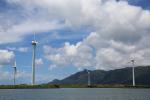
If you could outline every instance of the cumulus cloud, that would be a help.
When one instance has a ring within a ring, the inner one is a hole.
[[[0,76],[1,74],[0,80],[8,80],[11,75],[10,76],[10,72],[6,71],[5,72],[1,69],[3,68],[0,68],[0,74],[1,72]]]
[[[49,46],[45,46],[44,49],[45,53],[45,57],[52,62],[53,66],[68,66],[72,65],[78,67],[91,67],[91,66],[98,69],[103,69],[107,70],[112,69],[124,67],[126,67],[129,60],[133,58],[137,60],[137,65],[146,65],[150,64],[148,58],[149,60],[149,47],[150,47],[148,38],[149,36],[150,24],[150,11],[146,10],[143,10],[142,8],[130,5],[125,1],[116,2],[115,0],[100,1],[96,0],[93,1],[89,0],[85,2],[82,0],[81,6],[79,12],[78,21],[76,21],[80,23],[73,23],[72,20],[69,20],[72,25],[88,25],[95,29],[95,32],[90,33],[86,38],[76,44],[73,44],[65,43],[63,47],[59,48],[53,48]],[[72,18],[76,19],[75,17]]]
[[[23,9],[20,13],[24,15],[24,20],[19,21],[17,24],[13,24],[18,21],[12,22],[8,22],[11,29],[7,29],[1,28],[2,32],[0,33],[0,37],[4,37],[0,42],[2,43],[13,42],[20,41],[23,37],[32,32],[35,31],[39,32],[58,29],[66,27],[73,29],[81,28],[83,26],[89,29],[90,28],[93,32],[89,33],[87,37],[75,44],[71,44],[68,42],[65,43],[63,47],[58,48],[54,48],[50,46],[43,46],[45,57],[48,60],[52,63],[51,67],[61,66],[65,66],[88,67],[92,67],[100,69],[104,69],[107,70],[116,68],[125,67],[127,62],[132,58],[136,59],[138,64],[149,64],[149,53],[149,49],[150,45],[148,44],[149,40],[150,24],[150,10],[145,10],[140,7],[135,6],[131,5],[125,0],[115,1],[117,0],[44,0],[40,2],[36,0],[7,0],[7,3],[11,4],[15,4],[19,6]],[[7,37],[6,39],[6,34],[9,35],[14,37]],[[17,36],[13,34],[18,33]]]
[[[41,7],[40,11],[36,10],[38,11],[34,10],[37,8],[38,10],[38,7],[32,2],[30,6],[26,7],[23,7],[27,4],[23,1],[17,0],[6,0],[6,5],[10,6],[10,9],[4,9],[0,14],[0,38],[0,44],[11,43],[22,41],[25,37],[31,34],[36,33],[45,32],[50,31],[56,29],[60,29],[65,26],[58,20],[51,20],[49,15],[44,15],[47,14],[47,10],[46,13]],[[14,7],[11,9],[12,5]],[[40,15],[40,12],[44,12],[42,13]],[[31,8],[33,7],[34,9]]]
[[[0,65],[6,65],[11,64],[14,59],[15,56],[14,52],[6,50],[0,50]]]
[[[130,60],[131,59],[135,59],[136,61],[136,65],[149,65],[149,56],[150,54],[149,53],[150,49],[148,48],[142,48],[141,51],[137,45],[125,44],[121,42],[113,41],[115,40],[105,41],[101,42],[101,39],[100,37],[99,40],[96,40],[97,36],[98,33],[91,33],[88,37],[81,42],[78,43],[74,45],[73,44],[65,43],[63,47],[59,48],[53,48],[49,46],[44,46],[43,48],[45,52],[45,58],[50,61],[52,62],[51,68],[66,66],[74,66],[78,68],[79,69],[86,68],[90,68],[107,70],[126,67],[132,66],[128,63]],[[95,40],[91,39],[95,37]],[[103,44],[101,46],[100,42],[101,43]]]
[[[40,2],[36,0],[7,0],[7,3],[11,5],[15,5],[19,7],[21,6],[21,11],[19,10],[20,14],[25,18],[18,21],[13,21],[5,22],[1,23],[4,25],[3,23],[9,23],[9,29],[2,28],[0,36],[1,34],[2,36],[1,43],[14,42],[22,40],[24,36],[28,35],[26,34],[31,34],[31,32],[40,32],[45,31],[62,28],[64,26],[68,26],[72,28],[75,28],[83,26],[89,26],[103,36],[103,38],[110,38],[119,41],[127,42],[132,43],[137,41],[142,38],[141,37],[141,33],[143,33],[148,29],[150,24],[149,17],[150,16],[149,11],[143,10],[142,8],[129,5],[126,1],[122,1],[116,2],[116,0],[105,0],[107,1],[101,0],[71,0],[73,1],[67,0],[61,0],[63,1],[58,0],[52,1],[54,0],[44,0]],[[5,34],[2,33],[7,33],[7,36],[11,36],[13,37],[8,37],[7,38]]]
[[[35,33],[48,31],[61,28],[62,27],[64,26],[57,24],[57,21],[56,23],[54,22],[34,22],[28,21],[30,22],[26,21],[28,22],[22,22],[21,24],[17,25],[13,25],[10,27],[11,28],[6,30],[2,29],[4,28],[0,29],[0,38],[1,36],[0,44],[12,43],[21,41],[28,35]]]
[[[18,51],[24,53],[28,52],[29,48],[27,47],[18,47],[20,48],[12,47],[7,47],[5,48],[12,51],[16,51],[14,52]]]
[[[26,47],[20,47],[19,49],[18,47],[18,51],[23,52],[28,52],[28,48]]]
[[[43,63],[43,59],[41,58],[35,60],[36,65],[42,65]]]

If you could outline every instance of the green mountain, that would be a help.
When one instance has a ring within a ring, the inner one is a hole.
[[[90,71],[91,84],[95,85],[100,84],[122,84],[131,85],[132,83],[132,68],[121,68],[123,69],[118,69],[107,71],[102,70],[98,70]],[[88,77],[87,70],[83,70],[83,71],[78,72],[64,79],[60,80],[58,80],[56,79],[51,82],[48,83],[51,84],[58,84],[58,85],[60,84],[65,85],[69,84],[69,85],[73,84],[86,85],[87,83]],[[144,66],[146,67],[139,66],[141,67],[135,67],[135,78],[136,84],[141,85],[150,85],[150,66]]]

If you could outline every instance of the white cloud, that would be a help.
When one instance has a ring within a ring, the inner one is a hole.
[[[42,65],[43,63],[43,59],[41,58],[35,60],[36,65]]]
[[[26,37],[28,35],[35,33],[43,32],[52,30],[61,28],[64,26],[56,22],[41,22],[35,21],[37,22],[32,22],[32,20],[30,21],[22,22],[21,24],[17,25],[13,25],[8,29],[7,30],[1,29],[0,32],[0,44],[9,43],[18,42],[24,39],[24,37]]]
[[[64,66],[68,66],[72,65],[80,68],[81,67],[87,67],[92,66],[92,63],[95,63],[93,61],[91,48],[85,45],[81,45],[81,43],[79,43],[76,45],[70,45],[69,43],[65,43],[64,47],[63,48],[59,48],[57,51],[56,48],[53,48],[53,50],[51,48],[51,51],[49,51],[49,53],[46,52],[45,58],[51,61],[53,65],[50,66],[52,67],[56,67],[61,66],[59,67]],[[52,47],[44,46],[44,51],[46,51],[49,49],[46,48],[50,48]],[[54,53],[53,51],[54,49],[55,51]]]
[[[22,9],[20,13],[24,16],[24,19],[19,20],[18,24],[13,24],[17,21],[8,21],[6,25],[7,27],[9,24],[9,29],[2,28],[1,30],[0,37],[3,37],[0,42],[1,43],[16,42],[21,40],[27,35],[32,33],[33,32],[40,32],[63,28],[64,26],[68,26],[71,28],[75,28],[83,26],[89,26],[100,34],[104,38],[110,38],[118,41],[129,42],[133,42],[137,41],[142,38],[141,33],[142,33],[148,29],[150,25],[150,19],[149,21],[150,16],[150,12],[142,9],[142,8],[129,5],[126,1],[115,2],[117,1],[115,0],[106,0],[104,3],[104,0],[70,0],[54,0],[56,1],[50,0],[44,0],[40,2],[36,0],[7,0],[7,2],[11,5],[15,4],[16,5],[21,6]],[[6,24],[1,23],[4,25]]]
[[[54,48],[46,46],[43,49],[48,52],[45,52],[45,58],[51,61],[52,63],[52,68],[63,66],[74,66],[78,68],[78,69],[83,68],[92,68],[108,70],[113,69],[126,67],[131,65],[128,64],[129,60],[134,58],[136,61],[136,65],[149,65],[150,63],[149,64],[150,52],[149,54],[150,49],[148,48],[142,48],[140,51],[137,45],[125,44],[121,42],[113,41],[115,40],[103,41],[101,46],[101,38],[98,39],[100,40],[96,40],[97,36],[98,33],[91,33],[88,37],[81,42],[77,43],[76,45],[72,45],[68,43],[64,43],[66,44],[61,48]],[[52,48],[50,49],[49,50],[45,48]],[[94,38],[95,40],[93,41]],[[99,43],[100,43],[100,44],[96,44]]]
[[[148,64],[149,46],[148,42],[150,42],[146,37],[149,37],[150,25],[150,10],[145,10],[140,7],[132,6],[134,5],[129,5],[127,1],[116,2],[116,0],[105,0],[107,1],[101,0],[44,0],[40,2],[36,0],[6,0],[11,4],[17,4],[23,8],[23,14],[27,16],[24,21],[22,21],[18,24],[14,24],[10,22],[10,29],[4,30],[2,27],[2,33],[0,33],[0,37],[3,37],[0,42],[1,43],[14,42],[22,40],[22,38],[28,34],[35,31],[38,32],[42,32],[51,30],[56,29],[64,28],[65,27],[75,29],[84,26],[93,30],[94,31],[81,41],[76,44],[65,43],[63,47],[58,48],[54,48],[49,46],[44,46],[45,58],[51,61],[53,67],[60,66],[68,66],[72,65],[78,67],[90,67],[106,69],[106,70],[111,69],[117,68],[124,67],[130,58],[135,57],[139,64],[143,63],[144,64]],[[10,35],[12,37],[6,37]],[[13,34],[17,33],[17,35]]]
[[[22,47],[18,48],[18,51],[21,52],[28,52],[28,47]]]
[[[12,62],[12,61],[14,58],[15,57],[14,52],[6,50],[0,50],[0,65],[8,65],[9,63],[9,66]]]
[[[6,71],[3,71],[1,67],[0,69],[0,73],[1,77],[0,76],[0,81],[3,80],[8,80],[9,79],[11,75],[10,72]]]
[[[28,52],[28,49],[30,48],[26,47],[17,47],[19,48],[13,47],[6,47],[7,50],[8,48],[8,50],[16,52],[17,51],[24,53]]]
[[[150,24],[150,11],[146,10],[143,10],[142,8],[134,6],[129,5],[127,2],[123,1],[117,2],[114,0],[108,0],[104,2],[101,2],[101,0],[90,0],[86,1],[82,0],[79,4],[81,4],[79,8],[80,8],[78,17],[72,17],[74,18],[76,22],[76,18],[78,19],[77,23],[76,23],[71,20],[66,18],[68,22],[69,23],[74,26],[88,25],[95,29],[95,32],[90,33],[89,36],[82,41],[74,45],[67,43],[63,47],[56,49],[58,48],[47,47],[52,49],[48,51],[50,52],[46,54],[46,58],[52,62],[54,67],[59,66],[67,66],[72,65],[78,67],[91,67],[91,66],[95,68],[108,70],[117,68],[126,67],[128,62],[131,58],[135,58],[138,62],[137,63],[138,65],[142,64],[147,65],[145,64],[149,64],[147,59],[148,59],[150,55],[147,51],[148,51],[150,46],[147,44],[149,40],[147,39],[145,40],[146,37],[149,37],[148,32],[149,34]],[[143,46],[144,43],[147,46]],[[149,54],[147,55],[147,57],[145,53]]]

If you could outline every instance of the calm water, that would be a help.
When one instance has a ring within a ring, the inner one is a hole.
[[[28,89],[8,90],[10,89],[4,90],[0,90],[0,100],[150,100],[150,89],[108,89],[102,88],[104,89],[99,88],[93,89],[95,88],[89,89],[91,88],[83,89]]]

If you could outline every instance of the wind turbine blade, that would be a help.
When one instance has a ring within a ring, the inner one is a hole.
[[[17,68],[15,66],[15,76],[17,73]]]
[[[14,61],[14,63],[13,67],[14,67],[18,66],[16,65],[16,61]]]
[[[15,66],[14,64],[15,68],[17,65],[15,60]]]
[[[34,42],[35,40],[35,32],[34,34]]]

